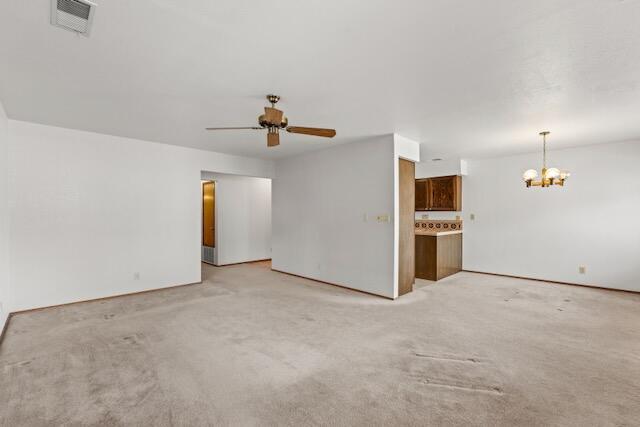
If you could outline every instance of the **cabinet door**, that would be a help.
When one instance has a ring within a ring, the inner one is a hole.
[[[457,211],[461,210],[461,180],[459,176],[447,176],[443,177],[429,178],[427,185],[427,206],[428,210],[441,211]]]
[[[427,179],[419,179],[415,181],[415,211],[427,211]]]

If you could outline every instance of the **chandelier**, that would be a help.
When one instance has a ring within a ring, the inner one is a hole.
[[[539,133],[543,138],[543,166],[542,166],[540,179],[538,179],[538,172],[534,169],[529,169],[523,173],[523,179],[526,183],[526,187],[537,186],[544,187],[548,187],[555,185],[563,186],[565,181],[571,174],[567,171],[562,171],[556,168],[547,168],[546,163],[546,137],[551,133],[548,131],[544,131]]]

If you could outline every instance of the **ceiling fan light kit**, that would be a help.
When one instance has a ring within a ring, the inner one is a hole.
[[[205,128],[209,130],[267,130],[267,147],[274,147],[280,145],[279,132],[282,128],[290,133],[332,138],[336,135],[336,131],[332,129],[315,128],[303,127],[289,126],[287,117],[285,117],[283,111],[276,109],[275,106],[280,99],[278,95],[269,94],[266,98],[271,103],[271,107],[264,107],[265,113],[258,117],[258,122],[259,126],[243,127],[225,127]]]
[[[566,180],[570,175],[569,171],[562,170],[562,171],[557,168],[547,168],[546,161],[546,137],[551,133],[548,131],[544,131],[539,133],[543,138],[543,165],[541,171],[540,179],[538,181],[538,172],[534,169],[529,169],[523,173],[523,179],[525,182],[527,188],[534,186],[538,186],[543,188],[547,188],[554,185],[563,186]]]

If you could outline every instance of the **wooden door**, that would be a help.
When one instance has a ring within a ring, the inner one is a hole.
[[[442,177],[429,178],[427,185],[428,200],[427,203],[428,210],[441,211],[457,211],[461,210],[461,180],[459,176],[446,176]]]
[[[415,211],[427,211],[427,179],[416,179],[415,182]]]
[[[415,164],[409,160],[399,159],[399,229],[398,296],[411,292],[415,281],[415,182]]]
[[[202,204],[203,208],[202,217],[202,246],[215,247],[215,182],[207,182],[202,185]]]

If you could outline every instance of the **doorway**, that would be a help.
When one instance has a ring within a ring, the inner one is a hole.
[[[271,179],[205,171],[201,171],[200,179],[201,189],[201,244],[202,250],[201,261],[218,267],[235,264],[271,259]]]

